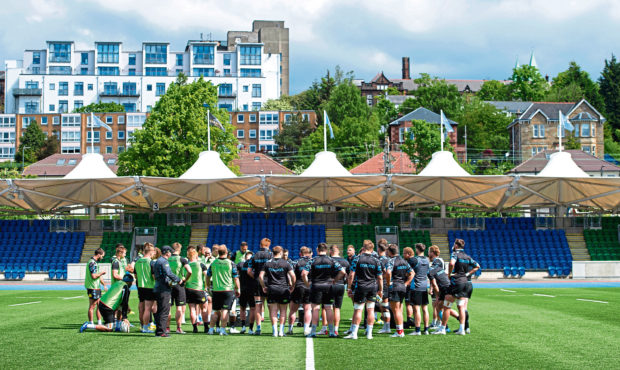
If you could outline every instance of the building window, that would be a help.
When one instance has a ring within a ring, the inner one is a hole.
[[[69,116],[63,116],[62,119],[62,127],[80,127],[81,123],[81,117],[78,115],[73,115]]]
[[[407,139],[407,135],[406,135],[410,130],[410,128],[408,127],[400,127],[399,130],[399,142],[403,142]]]
[[[78,146],[73,146],[69,147],[62,147],[61,152],[63,154],[79,154],[80,152],[80,147]]]
[[[105,148],[105,152],[106,154],[110,154],[113,153],[112,150],[112,146],[106,146]]]
[[[250,114],[249,117],[249,122],[251,123],[255,123],[256,121],[256,114]]]
[[[136,74],[136,69],[134,68],[129,68],[128,71],[128,75],[131,76],[135,76]]]
[[[54,75],[70,75],[71,73],[71,67],[65,66],[50,66],[49,69],[49,74]]]
[[[33,62],[31,63],[36,64],[40,64],[40,52],[33,52]]]
[[[100,149],[101,150],[99,146],[87,146],[86,149],[87,149],[87,153],[100,153]]]
[[[84,65],[88,65],[88,53],[86,52],[82,52],[81,55],[81,64]]]
[[[596,147],[597,146],[593,145],[591,147],[591,153],[592,155],[596,155]]]
[[[306,113],[302,114],[302,121],[307,122],[311,121],[310,120],[309,117],[310,119],[310,115]]]
[[[156,86],[156,96],[161,96],[165,94],[165,83],[157,83]]]
[[[123,153],[125,150],[124,146],[119,146],[117,149],[118,154]]]
[[[237,138],[243,138],[245,137],[244,132],[246,131],[242,130],[237,130],[236,135],[237,133]]]
[[[183,54],[176,54],[176,66],[183,66]]]
[[[116,95],[118,91],[118,86],[116,82],[104,82],[104,95]]]
[[[28,114],[34,114],[39,113],[39,104],[38,102],[34,102],[30,101],[32,102],[26,102],[25,105],[25,113]]]
[[[231,54],[224,54],[223,57],[223,64],[226,66],[230,66],[231,64]]]
[[[74,85],[74,96],[83,96],[84,94],[84,83],[82,82],[75,82]]]
[[[148,91],[152,91],[152,84],[147,84],[146,86],[146,90]]]
[[[81,133],[78,131],[63,131],[61,134],[61,140],[64,142],[80,142],[81,138]],[[89,132],[89,138],[90,136],[90,130]]]
[[[248,104],[243,104],[242,109],[244,111],[248,111],[249,108],[247,107],[249,107]]]
[[[590,124],[586,123],[583,123],[579,126],[581,126],[581,130],[580,135],[582,137],[589,137],[590,135]]]
[[[230,111],[234,110],[232,108],[232,104],[226,103],[220,103],[222,104],[218,104],[218,108],[223,109],[225,109],[230,112]]]
[[[0,135],[0,142],[3,143],[14,143],[15,141],[15,132],[1,132]]]
[[[146,110],[147,112],[151,112],[152,110],[152,105],[147,105]]]
[[[58,95],[61,96],[68,96],[68,82],[59,82],[58,85]]]
[[[256,137],[256,130],[254,129],[250,130],[249,131],[249,138],[251,139],[255,139]]]
[[[47,125],[48,123],[48,117],[46,116],[42,116],[41,119],[41,124],[43,125]]]
[[[193,76],[213,77],[215,75],[214,68],[193,68]]]
[[[259,140],[263,141],[264,140],[273,140],[273,136],[277,134],[278,132],[278,130],[259,130],[260,135]]]
[[[220,84],[218,88],[219,90],[219,95],[222,96],[231,96],[233,95],[232,90],[232,84]]]
[[[540,147],[532,147],[532,156],[536,156],[535,155],[542,152],[546,150],[546,147],[542,146]]]
[[[119,68],[117,67],[98,67],[99,75],[106,76],[118,76],[119,74]]]
[[[253,84],[252,87],[252,97],[256,98],[260,98],[261,96],[261,85],[259,84]]]
[[[40,67],[32,67],[32,74],[40,74]]]
[[[111,116],[107,116],[106,119],[106,124],[113,124],[113,118],[115,117]]]
[[[285,114],[284,117],[284,122],[287,123],[291,122],[292,118],[292,114]]]
[[[230,69],[224,69],[224,76],[226,77],[230,77],[231,75]]]
[[[214,64],[214,45],[193,45],[193,64],[205,64],[210,65]]]
[[[146,68],[145,69],[145,75],[148,76],[167,76],[167,69],[164,67],[148,67]]]
[[[117,118],[117,122],[120,126],[120,124],[125,124],[125,116],[119,115]],[[135,105],[134,106],[135,108]]]
[[[99,143],[100,141],[100,132],[98,131],[93,131],[92,134],[94,134],[94,139],[93,141],[93,136],[91,136],[91,132],[90,129],[87,133],[87,143]]]
[[[279,115],[276,113],[261,113],[260,116],[260,123],[261,125],[268,124],[279,124]]]
[[[240,46],[240,65],[261,65],[261,46]]]
[[[252,109],[253,111],[257,111],[260,110],[261,106],[261,102],[252,102]]]
[[[87,87],[88,90],[91,91],[93,90],[93,84],[88,84]]]
[[[49,86],[49,90],[53,91],[54,89],[55,91],[55,85],[54,83],[50,83]]]
[[[243,92],[248,92],[249,90],[249,85],[243,85]]]
[[[136,64],[136,54],[132,54],[134,53],[130,54],[129,53],[128,60],[128,65],[135,66]]]
[[[52,62],[66,63],[71,61],[71,43],[51,43],[49,46],[49,61]]]
[[[532,126],[533,128],[533,138],[544,138],[545,136],[545,126],[541,124],[537,124]]]
[[[240,75],[240,77],[261,77],[261,69],[243,68],[241,68]]]
[[[34,121],[35,120],[31,117],[22,117],[22,128],[25,129],[27,128],[32,121]]]
[[[86,68],[84,67],[80,69],[80,74],[83,75],[88,75],[88,68]]]
[[[243,123],[244,121],[244,115],[242,114],[238,114],[237,117],[237,122],[239,123]]]
[[[113,132],[110,131],[106,131],[106,140],[112,140],[113,138]]]
[[[124,82],[123,85],[123,95],[130,96],[134,96],[137,94],[136,83],[134,82]]]
[[[75,110],[79,109],[83,107],[83,101],[81,100],[75,100],[74,103],[74,110]]]
[[[145,45],[145,64],[167,64],[167,45],[159,44],[155,44],[153,45]]]
[[[97,63],[119,63],[119,44],[113,43],[98,43],[97,46]]]
[[[58,116],[54,116],[53,119],[53,125],[59,125],[60,123],[60,117]]]
[[[118,131],[118,136],[116,137],[120,140],[124,140],[125,138],[125,132],[123,131]]]
[[[123,103],[122,105],[124,106],[125,112],[129,112],[131,113],[136,112],[136,103]],[[120,120],[121,116],[120,118],[119,116],[119,122]],[[120,122],[119,123],[120,125]]]
[[[249,152],[251,153],[255,153],[256,151],[256,145],[250,145]]]
[[[50,112],[54,112],[55,110],[55,104],[49,104],[49,110]]]

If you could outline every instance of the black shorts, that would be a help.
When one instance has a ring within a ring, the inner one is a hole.
[[[212,311],[226,310],[230,310],[232,306],[235,297],[234,292],[230,291],[212,291]]]
[[[255,281],[253,287],[253,296],[257,297],[258,296],[262,297],[266,297],[266,294],[264,293],[260,284],[258,281]]]
[[[139,286],[138,291],[139,302],[150,301],[156,301],[156,297],[154,293],[152,288],[140,288]]]
[[[440,285],[439,289],[439,293],[438,300],[440,301],[444,301],[446,295],[450,295],[451,293],[451,291],[450,286],[441,287]]]
[[[249,290],[248,288],[245,288],[241,290],[241,294],[239,298],[239,307],[242,308],[246,308],[248,305],[251,309],[255,307],[255,299],[253,294],[254,294],[253,290]]]
[[[472,295],[473,291],[473,285],[471,281],[468,281],[467,284],[467,292],[466,290],[467,295],[466,298],[470,299]]]
[[[342,307],[343,299],[345,291],[345,286],[342,284],[333,284],[331,290],[332,288],[332,296],[334,303],[334,308],[338,308],[339,309]]]
[[[294,290],[291,296],[291,301],[297,304],[301,305],[306,304],[310,304],[310,288],[304,285],[297,285]]]
[[[98,305],[99,311],[105,324],[114,323],[115,319],[114,310],[113,310],[100,302]]]
[[[361,303],[372,302],[376,302],[377,287],[363,287],[357,286],[354,292],[353,303]]]
[[[393,288],[389,290],[389,292],[388,297],[391,302],[398,302],[402,303],[406,298],[407,294],[407,290],[403,287],[401,288]]]
[[[171,298],[172,305],[179,306],[184,306],[186,303],[186,295],[185,288],[181,286],[177,285],[173,285],[175,286],[172,286],[172,295],[171,293],[172,300]]]
[[[418,291],[414,290],[410,292],[410,300],[411,304],[418,306],[428,305],[429,303],[428,294],[426,290],[422,291]]]
[[[411,295],[411,291],[410,286],[408,286],[406,287],[405,296],[405,304],[409,305],[410,303],[411,305],[410,297]]]
[[[98,300],[101,298],[101,289],[87,289],[87,294],[89,298],[89,299]]]
[[[463,283],[458,283],[451,285],[451,295],[457,298],[468,298],[468,286],[467,282]]]
[[[332,286],[331,284],[312,284],[310,291],[310,302],[313,304],[333,305]]]
[[[291,297],[288,287],[272,286],[267,287],[267,300],[268,304],[289,304]]]
[[[190,304],[204,304],[207,302],[206,298],[205,291],[201,290],[188,289],[186,288],[185,290],[186,302]]]

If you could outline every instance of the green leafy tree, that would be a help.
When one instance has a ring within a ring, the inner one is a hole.
[[[467,127],[468,147],[468,152],[481,152],[487,149],[491,149],[496,152],[509,150],[510,135],[507,127],[510,123],[513,120],[495,107],[478,99],[473,99],[470,103],[465,105],[462,112],[457,116],[459,136],[463,136],[465,127]]]
[[[545,97],[547,90],[548,84],[536,67],[528,65],[522,65],[513,69],[513,73],[511,78],[512,82],[508,87],[509,93],[512,99],[512,100],[531,101],[540,101]]]
[[[368,118],[370,112],[368,106],[362,97],[358,88],[349,80],[345,80],[334,88],[330,95],[329,99],[325,105],[325,109],[332,124],[336,123],[338,126],[346,117]]]
[[[335,141],[338,147],[337,153],[340,161],[346,168],[352,168],[362,163],[368,159],[366,147],[378,146],[378,135],[380,127],[379,119],[375,113],[367,117],[353,117],[355,116],[346,117],[339,125],[339,129],[335,135]]]
[[[324,129],[323,125],[319,125],[311,134],[303,138],[297,157],[296,163],[304,169],[310,165],[314,159],[316,153],[323,150],[324,146],[323,142],[324,138],[323,133]],[[330,151],[337,152],[335,149],[336,145],[335,140],[330,138],[329,132],[328,131],[327,148]],[[332,126],[335,133],[338,133],[338,127],[332,123]]]
[[[81,107],[73,110],[74,113],[97,113],[120,112],[125,112],[125,109],[123,105],[112,102],[100,102],[96,103],[92,103],[86,106]]]
[[[405,99],[403,103],[399,106],[398,113],[401,115],[405,115],[420,107],[420,106],[419,102],[413,97],[412,97]]]
[[[377,100],[377,102],[373,108],[373,113],[379,118],[380,127],[384,129],[385,133],[389,128],[389,123],[393,121],[398,118],[398,111],[395,107],[394,104],[383,96],[380,96]]]
[[[237,141],[233,134],[233,128],[229,123],[228,115],[224,109],[217,109],[217,88],[211,83],[201,79],[188,84],[186,77],[180,75],[176,82],[170,85],[167,92],[158,101],[141,129],[135,132],[131,145],[125,152],[119,155],[118,175],[131,175],[177,177],[186,171],[197,159],[200,152],[208,149],[207,144],[207,109],[202,105],[206,104],[211,107],[211,113],[222,123],[224,130],[215,127],[211,127],[211,149],[219,152],[223,161],[228,164],[237,156]]]
[[[547,96],[547,100],[552,101],[577,101],[584,98],[598,110],[603,112],[604,108],[603,100],[599,92],[599,87],[597,83],[592,80],[587,72],[583,71],[579,65],[575,62],[571,61],[567,70],[559,73],[554,79]]]
[[[413,81],[417,84],[417,88],[414,93],[415,101],[416,105],[414,109],[418,107],[424,107],[434,112],[439,113],[442,109],[447,116],[456,115],[462,108],[465,102],[455,85],[449,84],[444,79],[431,78],[430,75],[422,73],[419,78]]]
[[[286,166],[290,169],[293,169],[300,164],[297,156],[302,143],[303,139],[307,137],[312,133],[314,129],[307,120],[302,119],[301,114],[293,114],[290,121],[284,123],[281,131],[274,136],[275,143],[278,145],[278,157],[282,158],[282,164]]]
[[[43,159],[49,156],[59,152],[60,147],[60,143],[56,135],[58,131],[54,130],[52,135],[48,136],[39,154],[39,160]]]
[[[44,146],[46,141],[46,134],[42,131],[40,126],[35,120],[31,120],[25,131],[24,130],[20,139],[20,145],[14,159],[19,162],[23,161],[31,163],[38,161],[41,150]]]
[[[437,124],[433,124],[422,120],[413,120],[410,132],[413,138],[411,136],[406,139],[402,146],[402,151],[407,154],[415,165],[418,174],[430,161],[433,153],[441,150],[441,141],[440,130]],[[444,143],[444,150],[448,151],[452,151],[452,148],[446,139]]]
[[[479,91],[476,95],[477,98],[484,101],[502,101],[509,100],[508,91],[508,87],[503,83],[499,81],[495,80],[488,80],[483,83]]]
[[[268,111],[289,111],[293,110],[293,106],[292,106],[290,97],[284,95],[277,99],[270,99],[266,101],[263,105],[261,109]]]
[[[388,89],[386,91],[388,95],[402,95],[401,91],[399,91],[396,87],[390,86],[392,87],[388,87]]]
[[[581,149],[581,145],[579,141],[575,138],[574,134],[571,133],[567,131],[567,135],[563,138],[563,140],[562,144],[565,150],[575,150],[575,149],[579,150]]]
[[[608,124],[611,126],[613,134],[615,129],[620,129],[620,64],[616,59],[615,55],[612,54],[611,58],[609,60],[605,60],[605,64],[599,79],[600,91],[603,100]],[[620,139],[617,135],[614,139]]]

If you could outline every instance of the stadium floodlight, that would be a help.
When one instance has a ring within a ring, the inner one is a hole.
[[[145,198],[149,197],[150,193],[145,189],[143,189],[142,192],[142,196]]]
[[[136,197],[140,195],[140,193],[136,190],[138,189],[134,189],[132,192],[132,196]]]
[[[24,196],[23,192],[20,191],[18,194],[18,199],[23,200],[24,198]]]

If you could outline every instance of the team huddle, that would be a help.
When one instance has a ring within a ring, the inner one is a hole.
[[[292,335],[297,321],[307,338],[319,335],[339,336],[340,314],[345,294],[352,300],[354,311],[350,327],[345,334],[344,339],[357,339],[360,326],[364,326],[366,339],[373,339],[373,328],[378,316],[383,326],[377,333],[405,337],[404,329],[415,328],[408,335],[447,334],[450,315],[459,320],[459,328],[454,334],[464,335],[469,332],[469,316],[467,305],[473,290],[470,277],[479,269],[479,264],[463,251],[465,243],[461,238],[455,241],[447,269],[437,246],[430,246],[426,257],[426,246],[421,243],[403,249],[401,257],[398,246],[383,239],[378,241],[376,251],[373,241],[365,240],[358,255],[353,246],[348,246],[346,257],[342,257],[339,246],[319,243],[315,257],[311,248],[302,247],[297,261],[289,260],[288,251],[279,246],[271,248],[271,241],[265,238],[260,241],[260,248],[255,254],[248,250],[247,242],[242,243],[238,251],[231,253],[225,245],[188,247],[186,257],[180,257],[181,245],[177,243],[158,249],[148,242],[141,246],[135,259],[127,264],[125,246],[118,245],[112,261],[112,283],[103,295],[100,290],[105,284],[98,266],[105,253],[100,247],[86,266],[85,286],[89,297],[88,321],[79,330],[118,331],[129,332],[131,325],[128,320],[130,288],[135,281],[138,291],[141,332],[163,337],[170,336],[171,304],[175,305],[176,333],[182,334],[187,305],[190,309],[190,319],[195,334],[202,325],[205,333],[222,335],[247,333],[261,336],[265,300],[267,304],[274,337]],[[429,291],[434,319],[430,323]],[[98,323],[92,322],[96,311]],[[320,320],[323,328],[317,331]]]

